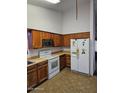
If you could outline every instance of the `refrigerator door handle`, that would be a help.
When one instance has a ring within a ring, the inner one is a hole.
[[[77,48],[77,54],[76,52],[77,56],[77,59],[79,59],[79,48]]]

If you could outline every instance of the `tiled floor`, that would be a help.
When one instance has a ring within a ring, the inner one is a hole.
[[[96,82],[97,80],[95,76],[92,77],[84,75],[74,72],[70,71],[70,69],[66,68],[65,69],[61,71],[61,72],[51,79],[46,81],[39,86],[33,91],[29,92],[32,93],[98,93],[96,92],[97,90],[96,91],[97,84],[96,86],[97,82]]]

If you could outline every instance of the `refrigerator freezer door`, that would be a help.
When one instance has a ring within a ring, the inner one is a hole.
[[[71,55],[76,57],[77,55],[77,40],[73,39],[71,39]]]
[[[71,70],[79,71],[78,70],[78,54],[77,50],[78,48],[77,47],[78,43],[77,45],[77,40],[73,39],[71,39]]]
[[[78,71],[84,73],[89,74],[89,39],[78,39],[79,55],[79,59],[78,66],[79,64]]]

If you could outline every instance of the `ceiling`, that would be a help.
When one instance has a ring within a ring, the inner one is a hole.
[[[74,6],[76,1],[77,0],[61,0],[61,2],[57,4],[52,4],[48,2],[47,2],[44,0],[27,0],[27,3],[30,4],[38,6],[52,9],[58,11],[64,11]],[[78,0],[78,2],[83,4],[84,3],[87,1],[90,1],[88,0]]]
[[[30,4],[42,7],[48,8],[59,11],[61,10],[61,6],[60,6],[62,2],[57,4],[52,4],[44,0],[27,0],[27,3]]]

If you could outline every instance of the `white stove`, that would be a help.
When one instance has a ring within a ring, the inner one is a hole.
[[[52,56],[51,54],[51,50],[48,50],[44,51],[40,51],[39,56],[40,54],[40,57],[44,58],[43,57],[48,59],[48,79],[50,79],[56,75],[56,74],[60,72],[60,68],[59,70],[60,66],[59,65],[60,61],[59,63],[59,57]]]

